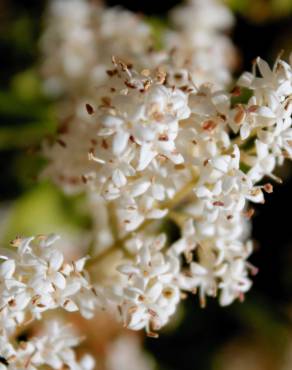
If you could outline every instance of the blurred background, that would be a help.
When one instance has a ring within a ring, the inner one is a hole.
[[[77,317],[71,316],[91,339],[84,344],[101,362],[96,369],[123,370],[145,370],[149,369],[174,370],[292,370],[292,216],[292,167],[288,164],[279,170],[279,175],[286,180],[283,185],[275,186],[273,194],[269,195],[264,206],[258,206],[253,221],[253,235],[257,248],[250,261],[259,268],[259,273],[254,279],[253,289],[248,293],[244,304],[236,303],[226,308],[219,307],[217,301],[209,300],[206,309],[201,309],[194,298],[187,299],[182,307],[176,320],[162,332],[158,340],[148,339],[125,332],[119,336],[120,331],[103,316],[96,318],[95,324],[79,322]],[[31,0],[0,0],[0,165],[1,169],[0,196],[0,240],[2,246],[18,234],[25,235],[58,231],[69,238],[91,227],[92,220],[80,205],[81,197],[68,198],[49,182],[35,180],[44,163],[38,152],[42,138],[55,134],[57,126],[54,101],[47,98],[42,92],[39,70],[40,59],[39,40],[43,27],[43,16],[47,1]],[[239,61],[235,76],[245,69],[250,69],[252,60],[259,55],[271,63],[282,49],[286,58],[292,48],[292,0],[228,0],[227,4],[236,15],[236,22],[231,34],[232,39],[239,51]],[[164,18],[166,12],[179,2],[174,0],[152,2],[147,0],[111,1],[107,5],[121,5],[136,12],[148,15],[149,19]],[[130,365],[123,362],[124,356],[138,359]],[[139,346],[142,342],[149,355],[142,353]],[[119,342],[121,336],[125,339]]]

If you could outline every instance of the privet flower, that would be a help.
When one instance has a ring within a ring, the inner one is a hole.
[[[92,120],[87,123],[74,125],[63,135],[52,149],[47,148],[46,153],[52,159],[51,164],[46,171],[47,175],[55,177],[58,183],[63,183],[65,188],[78,188],[88,186],[95,189],[108,201],[116,201],[118,212],[121,218],[121,228],[127,231],[134,230],[146,219],[154,219],[163,217],[167,210],[154,207],[155,203],[172,198],[178,188],[182,186],[181,174],[177,176],[175,168],[183,164],[184,160],[176,147],[176,139],[180,129],[180,122],[190,116],[187,94],[181,90],[164,86],[165,74],[158,70],[153,77],[143,70],[140,75],[121,61],[113,59],[114,67],[109,74],[109,88],[102,87],[98,93],[101,97],[94,106],[90,106],[88,114]],[[60,162],[55,159],[61,156],[65,160]],[[63,167],[62,163],[68,162],[68,166]],[[76,153],[70,156],[72,150]],[[82,136],[86,140],[79,140]],[[175,175],[171,179],[170,174]]]
[[[74,334],[68,327],[61,325],[57,322],[52,322],[46,327],[45,332],[42,336],[34,337],[28,341],[24,341],[15,346],[9,342],[8,338],[0,335],[0,356],[1,360],[0,367],[1,370],[24,370],[22,369],[35,370],[43,366],[58,370],[61,369],[69,368],[73,370],[94,370],[94,361],[92,357],[88,355],[83,356],[80,361],[77,361],[73,348],[80,343],[80,339],[74,336]]]
[[[246,225],[253,212],[248,202],[264,203],[264,192],[270,193],[274,189],[270,183],[256,184],[265,177],[277,178],[272,174],[276,165],[289,156],[291,123],[290,110],[291,66],[278,60],[272,72],[261,60],[257,62],[263,77],[256,77],[255,73],[242,75],[237,85],[244,85],[253,91],[251,98],[246,104],[232,104],[232,96],[236,89],[231,92],[218,91],[205,84],[198,87],[191,82],[186,86],[169,86],[168,74],[159,69],[138,71],[117,58],[113,58],[113,69],[108,71],[108,84],[97,90],[96,99],[86,106],[88,117],[84,122],[84,141],[79,130],[76,136],[74,126],[58,138],[64,145],[57,143],[47,151],[52,159],[47,171],[66,185],[66,177],[62,177],[62,169],[57,167],[67,157],[70,164],[63,172],[69,171],[68,179],[72,175],[76,180],[71,186],[95,192],[111,203],[117,220],[118,234],[122,235],[142,227],[146,219],[161,219],[187,195],[190,202],[182,204],[180,210],[193,226],[184,227],[181,239],[170,250],[176,250],[177,267],[182,254],[189,263],[189,270],[173,273],[176,298],[180,289],[193,292],[199,290],[201,305],[205,304],[206,296],[219,295],[221,304],[226,305],[237,299],[242,299],[251,285],[249,275],[257,270],[246,261],[252,251],[252,243],[248,239]],[[150,309],[139,296],[148,296],[148,280],[143,279],[145,286],[135,287],[142,275],[141,268],[132,268],[129,273],[128,285],[116,292],[118,306],[124,324],[133,329],[145,328],[149,333],[168,322],[169,313]],[[253,139],[251,149],[245,150],[245,141]],[[140,244],[147,246],[147,235],[142,234]],[[142,259],[139,250],[134,257],[139,266]],[[164,254],[161,263],[167,265],[168,254]],[[238,135],[235,140],[230,137],[231,130]],[[136,293],[129,298],[127,294],[135,289]],[[178,301],[173,302],[172,313]],[[150,296],[154,303],[158,298]],[[250,134],[246,128],[250,127]]]
[[[141,68],[148,63],[158,65],[166,56],[162,53],[152,51],[154,43],[151,27],[140,16],[119,7],[107,8],[100,4],[86,0],[51,0],[49,5],[46,28],[41,40],[41,47],[43,58],[42,73],[44,77],[44,89],[48,94],[57,96],[64,92],[67,97],[85,96],[92,93],[97,85],[101,85],[106,77],[106,70],[111,67],[110,59],[112,55],[116,55],[125,60],[134,60]]]
[[[242,107],[238,107],[241,111],[240,118],[237,129],[232,124],[232,129],[236,132],[240,131],[240,135],[243,140],[253,137],[257,139],[257,158],[248,153],[245,160],[251,165],[253,174],[258,179],[265,175],[271,175],[276,163],[282,164],[285,158],[291,158],[291,137],[292,133],[291,124],[292,103],[291,105],[292,83],[292,72],[291,65],[277,58],[272,70],[264,60],[257,58],[252,73],[247,72],[242,75],[237,85],[250,89],[253,93],[246,107],[242,112]],[[259,76],[257,76],[257,67],[259,71]],[[290,55],[290,62],[292,60]]]
[[[17,326],[35,318],[39,319],[44,311],[55,309],[60,307],[70,312],[80,310],[81,314],[88,318],[92,316],[96,305],[96,299],[95,292],[89,281],[84,269],[86,258],[83,258],[71,263],[65,262],[63,255],[53,244],[59,236],[51,235],[49,236],[40,236],[23,239],[19,238],[13,241],[13,246],[17,249],[12,258],[3,256],[0,266],[0,289],[1,293],[0,298],[0,304],[1,308],[0,312],[1,332],[6,333],[8,335],[14,331]]]
[[[223,32],[232,27],[234,21],[233,16],[229,9],[220,2],[215,0],[187,0],[185,3],[174,8],[170,13],[170,19],[175,29],[166,30],[163,38],[167,49],[171,51],[171,65],[169,69],[170,78],[175,85],[183,86],[187,80],[187,76],[183,69],[187,69],[194,83],[198,85],[206,82],[211,84],[216,88],[224,87],[231,82],[231,72],[236,63],[236,51],[230,39]]]
[[[229,39],[221,33],[233,25],[232,15],[223,5],[211,0],[193,0],[172,12],[173,30],[166,29],[161,32],[162,50],[154,50],[150,26],[129,12],[118,9],[105,9],[82,0],[75,0],[81,11],[65,11],[67,3],[63,1],[53,3],[53,16],[43,41],[47,62],[47,84],[58,85],[60,91],[66,92],[60,112],[61,122],[55,143],[44,143],[45,156],[50,160],[43,176],[50,177],[67,192],[86,192],[94,219],[101,213],[103,234],[96,238],[104,249],[100,257],[121,247],[128,252],[122,258],[115,277],[110,284],[99,283],[97,287],[104,308],[115,312],[125,326],[134,330],[145,328],[149,336],[156,336],[156,331],[168,323],[185,293],[198,293],[202,307],[206,304],[206,298],[218,296],[220,304],[225,306],[237,299],[242,300],[252,284],[250,277],[257,270],[247,261],[253,249],[250,232],[251,203],[264,203],[264,194],[274,191],[269,179],[279,180],[273,173],[277,165],[291,157],[292,69],[290,64],[278,59],[272,69],[260,57],[255,61],[252,73],[244,73],[231,91],[224,89],[229,82],[235,53]],[[33,315],[38,316],[42,309],[61,307],[71,310],[79,308],[88,317],[94,306],[93,292],[86,279],[79,281],[80,289],[67,291],[76,268],[67,266],[68,275],[60,270],[60,257],[56,251],[50,274],[45,267],[37,269],[37,275],[46,276],[46,284],[41,289],[44,295],[48,287],[54,287],[54,292],[49,290],[38,308],[32,303],[32,296],[27,293],[27,282],[19,279],[17,289],[26,298],[15,298],[17,310],[13,311],[7,300],[2,316],[8,324],[12,314],[13,322],[23,322],[27,307],[32,307]],[[166,245],[165,236],[154,237],[149,234],[156,231],[148,225],[170,217],[179,226],[181,235],[173,245]],[[13,280],[17,269],[7,259],[3,274]],[[234,95],[240,100],[242,88],[248,89],[251,95],[247,103],[234,103]],[[75,30],[86,35],[84,44],[74,37]],[[49,254],[40,260],[50,261]],[[56,32],[57,26],[62,30],[61,36]],[[87,50],[87,41],[92,47]]]
[[[223,306],[231,304],[235,299],[243,299],[244,293],[248,291],[251,286],[251,281],[248,276],[249,272],[256,273],[256,270],[247,260],[252,251],[252,242],[246,239],[243,216],[240,218],[235,218],[230,222],[223,218],[219,218],[213,225],[198,222],[194,228],[191,218],[185,223],[183,237],[170,248],[178,255],[184,253],[186,259],[190,266],[180,274],[179,281],[181,289],[195,293],[199,291],[200,302],[203,307],[206,305],[206,296],[216,297],[218,294],[220,303]]]
[[[134,261],[120,265],[117,270],[128,278],[120,285],[115,286],[111,292],[108,292],[108,300],[117,304],[118,315],[125,326],[133,330],[138,330],[145,328],[149,336],[156,336],[155,331],[157,331],[169,321],[170,316],[174,314],[177,305],[180,299],[180,291],[178,286],[176,280],[180,267],[180,263],[177,257],[170,253],[165,253],[161,250],[165,245],[166,240],[165,235],[161,235],[152,240],[144,240],[136,239],[131,243],[135,243],[136,252]]]

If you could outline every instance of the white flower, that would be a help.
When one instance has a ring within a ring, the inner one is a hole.
[[[86,259],[81,259],[71,263],[65,263],[62,253],[52,245],[58,237],[54,235],[49,236],[41,236],[24,239],[15,239],[14,244],[17,249],[14,259],[8,259],[1,263],[0,268],[1,283],[0,288],[1,293],[0,302],[1,307],[0,320],[3,325],[4,332],[10,332],[14,330],[15,326],[22,323],[30,317],[40,318],[43,311],[61,307],[68,311],[75,311],[79,309],[83,315],[87,317],[92,316],[97,302],[94,292],[84,272],[84,264]]]
[[[137,251],[134,262],[130,262],[119,266],[117,270],[128,278],[120,287],[115,288],[110,299],[118,305],[118,311],[124,325],[133,330],[146,329],[148,335],[156,335],[152,332],[159,329],[167,323],[171,315],[173,315],[180,298],[180,291],[176,284],[176,277],[179,271],[179,260],[172,254],[165,254],[161,251],[165,242],[165,237],[162,235],[149,242],[135,240]]]
[[[256,140],[256,145],[257,157],[254,158],[254,162],[252,163],[252,167],[250,171],[248,173],[249,178],[253,181],[256,182],[260,181],[265,175],[271,175],[275,167],[276,163],[275,157],[271,154],[269,153],[269,149],[267,144],[265,144],[258,140]]]
[[[190,0],[172,10],[170,16],[171,20],[178,29],[173,31],[166,31],[164,38],[167,49],[172,51],[172,55],[169,71],[173,85],[183,86],[185,79],[180,68],[187,68],[192,79],[195,84],[210,83],[217,87],[224,87],[231,81],[230,71],[235,63],[235,50],[229,39],[220,32],[231,27],[233,23],[233,17],[229,9],[218,1],[210,0]]]
[[[110,370],[153,370],[155,365],[151,358],[144,352],[141,346],[139,339],[132,335],[125,334],[120,336],[111,343],[108,349],[106,359],[107,368]]]
[[[48,366],[53,369],[57,370],[62,368],[67,367],[73,370],[93,370],[94,366],[94,361],[92,357],[86,354],[79,362],[76,359],[75,354],[72,348],[76,346],[80,343],[80,339],[74,336],[74,333],[66,327],[57,322],[51,322],[47,327],[43,336],[38,337],[34,337],[30,340],[25,342],[21,342],[17,348],[14,348],[9,342],[8,338],[0,335],[0,355],[2,359],[3,369],[12,370],[22,370],[24,369],[35,370],[43,366]]]

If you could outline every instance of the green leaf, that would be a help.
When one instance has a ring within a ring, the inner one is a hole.
[[[17,235],[24,236],[29,236],[37,234],[45,234],[54,232],[71,233],[78,231],[85,226],[83,214],[78,214],[78,208],[77,206],[79,197],[74,197],[69,200],[53,185],[48,183],[42,183],[37,185],[32,189],[24,194],[14,202],[8,216],[3,238],[6,245]]]

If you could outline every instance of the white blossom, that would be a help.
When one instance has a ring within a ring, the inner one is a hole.
[[[145,328],[149,335],[155,335],[155,331],[159,330],[162,326],[166,325],[170,318],[174,313],[180,298],[180,291],[176,283],[176,277],[179,271],[180,263],[176,256],[170,253],[165,253],[162,251],[165,241],[165,236],[162,235],[151,241],[135,239],[135,245],[137,249],[134,261],[123,264],[118,267],[118,271],[128,278],[119,286],[114,287],[113,291],[108,295],[108,299],[116,303],[118,308],[118,315],[125,326],[133,330],[138,330]]]
[[[198,85],[206,82],[212,84],[217,88],[226,86],[231,80],[230,72],[236,61],[236,55],[235,50],[229,38],[221,32],[230,28],[233,24],[233,17],[229,9],[220,2],[215,0],[188,0],[183,4],[174,8],[171,12],[170,17],[176,28],[175,30],[166,31],[164,36],[167,49],[172,50],[172,64],[170,70],[170,77],[174,84],[182,86],[185,82],[184,73],[180,70],[187,69],[194,83]]]
[[[86,10],[80,11],[80,15],[68,14],[80,29],[93,33],[92,47],[87,55],[84,49],[84,65],[89,61],[88,65],[77,78],[72,78],[65,68],[67,55],[56,58],[56,68],[48,78],[57,78],[68,96],[63,102],[63,122],[55,142],[44,145],[44,151],[49,163],[43,175],[51,178],[67,192],[85,192],[99,201],[90,202],[94,216],[99,212],[98,207],[102,204],[102,224],[105,229],[103,251],[112,251],[121,246],[121,263],[118,268],[118,274],[110,282],[98,284],[97,290],[105,308],[115,312],[125,326],[134,330],[145,328],[148,335],[156,336],[155,332],[170,321],[184,292],[198,293],[202,307],[206,304],[206,296],[219,297],[219,303],[224,306],[237,299],[242,300],[252,284],[250,277],[257,270],[247,261],[254,247],[250,238],[250,218],[254,212],[249,203],[264,203],[264,192],[271,193],[273,186],[266,182],[266,178],[278,179],[274,174],[275,167],[291,156],[292,66],[278,58],[273,68],[259,57],[254,64],[252,73],[244,73],[231,91],[223,90],[230,81],[230,72],[235,54],[232,44],[222,32],[232,26],[233,17],[223,5],[215,1],[192,0],[172,12],[173,30],[163,29],[161,40],[164,44],[161,51],[148,51],[152,44],[150,27],[131,13],[118,8],[112,9],[97,8],[84,1],[78,0]],[[79,309],[88,318],[95,306],[93,296],[95,291],[81,273],[85,260],[63,266],[63,258],[58,251],[25,256],[25,262],[34,273],[33,279],[14,279],[20,268],[11,258],[1,264],[1,274],[6,282],[3,286],[3,309],[0,315],[8,327],[24,321],[28,306],[37,318],[43,310],[60,306],[70,311]],[[168,217],[178,224],[181,235],[171,246],[165,246],[165,237],[152,238],[149,233],[158,230],[149,226],[151,220],[160,226]],[[64,42],[69,47],[68,56],[77,49],[64,39],[70,37],[71,27],[67,29],[65,12],[57,10],[57,17],[63,15]],[[239,99],[244,88],[251,94],[247,102],[234,103],[234,95]],[[55,44],[56,40],[49,33],[46,37]],[[67,122],[68,111],[72,115]]]
[[[51,322],[47,327],[44,334],[42,336],[34,337],[28,341],[22,342],[15,346],[13,346],[5,336],[0,336],[0,355],[2,360],[0,365],[1,370],[24,370],[22,369],[34,370],[38,369],[42,366],[46,365],[53,369],[60,369],[64,367],[67,367],[73,370],[93,370],[94,366],[94,361],[92,357],[88,355],[83,356],[79,362],[77,360],[74,352],[72,348],[76,346],[80,343],[80,338],[74,336],[74,334],[68,327],[60,325],[60,322]]]
[[[0,300],[1,310],[0,315],[1,327],[1,331],[9,333],[13,331],[17,325],[23,324],[27,320],[34,318],[40,318],[42,313],[47,310],[55,309],[61,307],[69,312],[79,310],[86,317],[92,316],[97,302],[94,290],[90,284],[87,276],[84,270],[84,264],[87,258],[83,258],[71,263],[65,262],[63,255],[53,244],[58,237],[54,235],[48,236],[40,236],[23,239],[17,238],[13,244],[17,250],[14,258],[7,258],[1,263],[0,268],[1,283],[0,288],[1,293]]]

